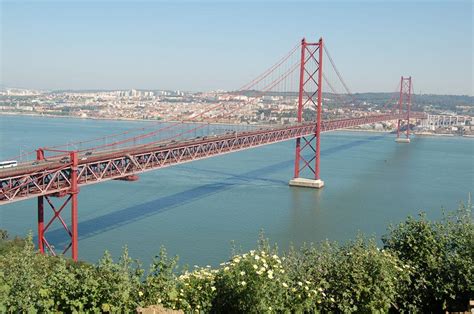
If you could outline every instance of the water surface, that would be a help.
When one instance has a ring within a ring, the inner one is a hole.
[[[415,137],[410,144],[395,144],[393,135],[355,132],[334,132],[325,134],[322,140],[321,176],[327,185],[321,190],[288,187],[288,182],[293,172],[294,141],[284,142],[142,174],[137,182],[113,181],[81,188],[79,196],[79,254],[82,259],[96,261],[107,248],[116,257],[126,244],[132,255],[147,264],[163,244],[171,254],[179,254],[181,263],[207,265],[215,265],[228,258],[232,240],[245,251],[254,247],[260,229],[283,250],[291,244],[300,245],[305,242],[315,242],[326,239],[344,241],[353,238],[360,232],[378,237],[385,233],[387,226],[424,209],[431,218],[440,218],[441,208],[454,209],[474,191],[474,140],[469,138]],[[146,122],[86,120],[62,118],[0,116],[0,160],[17,155],[22,150],[91,138],[141,126]],[[34,199],[0,207],[0,228],[8,230],[10,234],[23,236],[31,230],[36,234],[36,205]],[[55,224],[47,234],[49,240],[59,246],[67,240],[65,231]]]

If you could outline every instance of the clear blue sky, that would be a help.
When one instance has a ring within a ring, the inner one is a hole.
[[[82,2],[64,1],[1,1],[1,82],[3,86],[48,89],[171,89],[190,90],[235,89],[265,69],[300,41],[303,36],[309,39],[316,39],[323,36],[340,70],[352,91],[392,91],[401,75],[413,75],[416,92],[443,94],[473,94],[473,23],[473,5],[471,1],[381,1],[243,2],[120,1]]]

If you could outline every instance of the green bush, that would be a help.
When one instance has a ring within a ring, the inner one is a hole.
[[[410,274],[410,282],[402,299],[401,306],[407,310],[427,312],[439,311],[446,308],[458,310],[463,310],[470,299],[474,299],[474,226],[470,208],[462,207],[453,214],[448,215],[440,222],[429,222],[424,214],[420,214],[417,220],[410,217],[395,227],[391,227],[389,233],[382,238],[386,248],[394,252],[401,261],[409,266],[413,270]]]
[[[358,239],[343,246],[327,242],[317,246],[306,246],[299,251],[291,250],[287,259],[287,266],[291,271],[292,277],[304,274],[305,278],[310,278],[319,285],[323,296],[320,309],[325,312],[356,312],[362,312],[387,311],[394,306],[401,290],[407,284],[409,271],[392,253],[385,251],[381,251],[377,248],[374,240],[369,240],[359,237]]]
[[[299,249],[292,248],[281,257],[276,248],[271,248],[267,240],[261,238],[256,250],[235,254],[218,268],[196,267],[190,271],[186,269],[179,271],[177,257],[169,257],[163,247],[153,261],[148,272],[144,271],[138,262],[131,259],[126,248],[116,263],[107,251],[96,265],[83,262],[74,262],[68,258],[45,256],[37,253],[29,235],[26,239],[9,239],[6,232],[0,232],[0,312],[94,312],[133,312],[138,306],[161,305],[167,308],[208,313],[247,312],[252,313],[289,312],[439,312],[446,309],[465,310],[467,301],[474,298],[474,227],[470,205],[446,216],[440,222],[430,222],[423,213],[416,219],[410,217],[393,228],[383,238],[384,248],[380,251],[374,239],[358,238],[343,245],[327,242],[316,245],[306,245]]]
[[[176,309],[179,299],[178,291],[176,286],[177,278],[176,274],[178,258],[169,258],[165,249],[161,248],[159,255],[155,257],[148,273],[142,285],[140,292],[142,292],[142,305],[162,304],[166,307]]]

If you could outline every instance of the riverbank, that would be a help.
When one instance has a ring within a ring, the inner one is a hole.
[[[85,120],[106,121],[145,122],[153,123],[157,124],[164,123],[172,123],[195,124],[201,124],[224,125],[249,126],[250,127],[261,127],[270,126],[267,124],[258,124],[236,123],[214,122],[210,123],[206,122],[196,121],[191,122],[175,120],[153,120],[149,119],[129,118],[115,117],[117,118],[93,117],[81,117],[64,115],[38,114],[33,113],[29,114],[16,113],[8,112],[0,112],[0,116],[7,116],[30,117],[34,117],[57,118],[63,118],[79,120]]]
[[[30,113],[26,114],[22,113],[4,112],[0,112],[0,116],[16,116],[56,118],[63,118],[81,120],[111,121],[117,121],[144,122],[157,124],[164,123],[204,124],[209,124],[206,122],[188,122],[172,120],[171,121],[130,118],[124,118],[118,117],[114,118],[94,117],[86,117],[66,116],[46,114],[40,114]],[[349,128],[331,131],[334,132],[353,132],[370,133],[385,134],[393,132],[395,130],[377,130],[371,129]],[[474,135],[462,135],[462,136],[454,134],[441,134],[422,132],[413,132],[413,135],[427,137],[457,137],[474,138]],[[260,127],[264,127],[275,126],[268,124],[257,124],[235,123],[213,122],[212,125],[246,126],[255,128]]]

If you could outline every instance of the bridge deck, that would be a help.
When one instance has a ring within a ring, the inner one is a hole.
[[[77,171],[77,182],[79,186],[94,184],[116,179],[121,179],[145,172],[184,163],[260,146],[289,140],[315,134],[316,128],[315,122],[303,122],[305,123],[266,128],[245,132],[237,132],[177,141],[172,141],[149,145],[144,144],[126,148],[95,152],[91,154],[85,153],[79,156],[79,163]],[[66,193],[71,188],[70,175],[72,168],[71,162],[62,163],[59,157],[42,161],[19,164],[18,167],[0,170],[0,205],[2,205],[43,195]],[[407,118],[403,115],[395,114],[385,114],[351,119],[322,121],[321,131],[324,132],[372,123]],[[422,118],[423,114],[413,113],[412,118]]]

